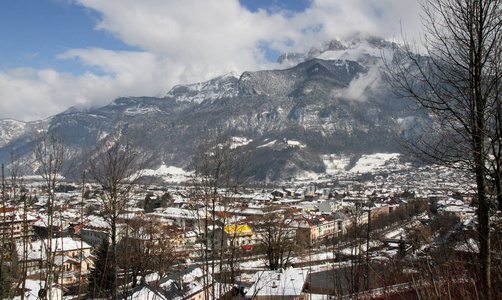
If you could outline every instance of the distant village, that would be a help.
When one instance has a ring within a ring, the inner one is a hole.
[[[162,270],[148,267],[147,261],[139,257],[137,270],[120,272],[122,298],[137,299],[205,299],[217,289],[235,299],[272,299],[279,296],[283,299],[330,299],[333,295],[348,296],[363,292],[374,297],[381,295],[382,284],[363,278],[357,289],[353,280],[322,287],[312,279],[331,268],[347,269],[348,265],[358,263],[362,274],[372,262],[391,262],[408,255],[414,257],[424,254],[437,244],[438,239],[446,239],[456,232],[472,230],[476,221],[471,180],[454,170],[437,167],[423,167],[398,171],[380,170],[376,173],[342,175],[318,181],[286,184],[274,187],[242,187],[238,192],[218,189],[217,196],[209,199],[194,196],[190,184],[136,185],[116,221],[117,245],[131,245],[131,251],[122,265],[135,264],[133,252],[149,253],[152,257],[170,248],[163,260],[170,263]],[[16,275],[17,299],[39,299],[47,267],[44,262],[50,251],[54,261],[55,279],[52,294],[54,299],[78,299],[96,263],[97,250],[104,241],[110,242],[111,223],[103,214],[102,187],[91,183],[82,184],[60,181],[55,188],[52,220],[48,216],[48,194],[44,182],[35,177],[26,177],[21,184],[14,186],[4,183],[4,200],[0,209],[0,233],[3,245],[11,243],[15,251],[7,260],[24,270],[26,276]],[[293,244],[285,244],[276,265],[272,263],[268,248],[271,226]],[[214,268],[235,253],[237,258],[228,264],[227,272],[234,272],[224,284],[211,277],[210,285],[205,277],[224,272]],[[453,220],[452,226],[446,229],[447,234],[434,233],[416,235],[436,220]],[[459,253],[476,252],[474,239],[455,239],[453,249]],[[405,293],[407,288],[390,281],[384,285],[395,286]],[[271,225],[266,220],[275,220]]]

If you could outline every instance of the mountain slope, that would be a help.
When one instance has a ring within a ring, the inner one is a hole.
[[[239,77],[235,74],[228,74],[202,83],[175,86],[164,98],[140,97],[120,98],[101,108],[82,111],[71,109],[52,118],[46,128],[67,137],[72,147],[87,148],[118,126],[141,138],[139,144],[144,156],[149,157],[153,170],[161,165],[175,166],[189,170],[192,156],[201,142],[215,135],[225,135],[237,141],[247,141],[238,145],[243,151],[250,150],[254,153],[254,163],[257,168],[255,179],[273,181],[298,176],[305,172],[323,173],[327,170],[323,157],[333,154],[342,154],[349,157],[380,152],[395,152],[399,150],[395,136],[407,134],[422,117],[419,112],[408,110],[409,103],[395,98],[381,79],[375,61],[369,57],[370,51],[362,52],[364,60],[327,60],[311,58],[288,69],[245,72]],[[14,146],[23,150],[24,155],[28,154],[26,140],[28,129],[33,127],[33,123],[8,125],[6,120],[0,126],[0,153],[2,161],[6,161],[6,150]],[[342,44],[336,44],[331,51],[340,51],[344,49]],[[318,55],[327,55],[326,51],[319,51]]]

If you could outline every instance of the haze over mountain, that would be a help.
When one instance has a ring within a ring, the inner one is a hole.
[[[308,173],[325,174],[330,158],[334,155],[345,159],[358,158],[362,154],[399,152],[397,136],[407,135],[414,130],[422,116],[419,111],[410,109],[410,101],[396,98],[383,80],[379,71],[382,55],[390,56],[397,45],[375,38],[357,38],[349,41],[331,41],[319,48],[313,48],[307,53],[292,53],[281,56],[278,61],[286,68],[274,70],[226,74],[205,82],[175,86],[163,98],[143,97],[120,98],[101,108],[83,110],[72,108],[45,120],[27,123],[11,120],[0,120],[0,159],[7,164],[10,150],[14,148],[26,159],[30,156],[29,143],[37,130],[55,130],[69,140],[71,147],[87,148],[94,144],[102,135],[112,132],[118,124],[121,128],[142,137],[140,147],[143,155],[151,158],[150,168],[156,169],[162,166],[174,166],[188,170],[194,153],[200,143],[215,135],[228,136],[241,151],[252,150],[257,169],[254,179],[272,181],[301,176]]]

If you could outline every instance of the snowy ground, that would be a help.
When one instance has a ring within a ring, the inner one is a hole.
[[[154,170],[155,169],[147,169],[142,172],[143,177],[144,176],[152,176],[161,177],[164,181],[169,182],[185,182],[190,174],[191,173],[187,172],[180,168],[172,166],[161,165],[160,167]]]
[[[394,166],[397,164],[400,154],[396,153],[378,153],[376,154],[368,155],[364,155],[359,159],[354,167],[349,171],[351,172],[358,173],[356,172],[362,173],[369,172],[381,169],[385,166]]]
[[[374,172],[384,170],[401,169],[406,167],[399,164],[399,158],[400,154],[396,153],[377,153],[369,155],[362,155],[353,168],[346,170],[351,158],[345,155],[323,155],[323,161],[326,167],[326,172],[322,174],[311,172],[299,172],[295,177],[296,182],[316,180],[327,175],[333,176],[345,173],[363,173]],[[162,178],[166,182],[171,182],[175,183],[184,182],[188,180],[190,173],[180,168],[172,166],[162,165],[156,169],[147,169],[143,171],[143,175],[148,176],[154,176]],[[232,143],[231,147],[237,147],[249,144],[253,141],[242,137],[232,137]],[[302,148],[306,146],[295,140],[287,140],[286,143],[289,147],[298,147]],[[266,147],[271,147],[278,141],[274,140],[262,145],[257,148]]]
[[[402,168],[405,166],[400,166],[398,162],[400,154],[396,153],[375,153],[377,154],[366,155],[362,155],[355,165],[349,170],[346,169],[350,161],[350,157],[345,155],[335,155],[335,154],[323,156],[323,161],[326,167],[326,174],[330,175],[334,175],[347,172],[356,173],[363,173],[372,172],[384,169]]]

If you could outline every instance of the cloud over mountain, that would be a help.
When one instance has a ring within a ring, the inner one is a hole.
[[[111,99],[121,96],[162,96],[174,85],[200,81],[233,71],[257,70],[274,67],[274,62],[269,61],[271,53],[301,52],[332,38],[346,38],[358,31],[388,38],[400,35],[399,22],[404,21],[403,28],[411,28],[412,36],[417,28],[417,0],[374,1],[368,0],[341,1],[313,0],[310,6],[299,12],[278,9],[250,11],[236,0],[197,0],[175,1],[146,0],[142,1],[128,0],[74,0],[77,4],[98,14],[95,30],[103,31],[137,50],[120,51],[95,47],[68,49],[56,57],[61,60],[75,60],[88,70],[82,74],[65,73],[51,66],[42,69],[12,70],[0,71],[0,98],[10,100],[0,103],[1,117],[11,117],[24,120],[32,120],[45,117],[75,105],[94,107],[105,105]]]

